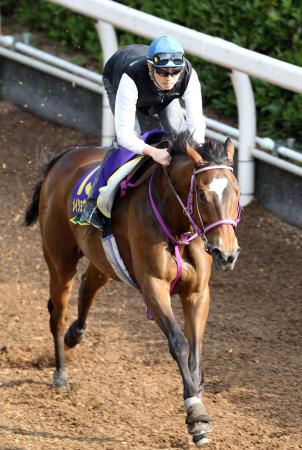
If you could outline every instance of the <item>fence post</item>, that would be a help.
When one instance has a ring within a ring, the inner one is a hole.
[[[231,74],[231,79],[236,96],[239,121],[239,142],[238,165],[238,180],[241,191],[241,201],[243,206],[249,204],[253,199],[255,184],[255,164],[252,152],[255,146],[256,134],[256,112],[254,96],[252,86],[248,75],[234,70]]]
[[[104,64],[118,49],[118,43],[115,30],[111,24],[98,20],[96,24],[96,28],[99,36],[101,45],[103,52],[103,60]],[[102,126],[101,124],[102,139],[101,144],[104,146],[110,145],[115,136],[115,131],[114,118],[110,108],[105,90],[102,99]]]

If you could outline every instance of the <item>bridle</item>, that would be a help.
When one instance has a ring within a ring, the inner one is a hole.
[[[206,234],[211,230],[219,226],[226,224],[231,225],[236,228],[240,220],[242,209],[239,199],[237,210],[237,216],[235,220],[229,218],[216,221],[205,227],[202,218],[199,208],[197,198],[196,175],[205,171],[217,169],[226,169],[233,172],[233,168],[228,165],[218,165],[210,166],[205,166],[194,168],[191,178],[190,189],[187,200],[187,204],[185,205],[180,196],[174,187],[168,174],[166,169],[163,166],[163,170],[169,186],[181,207],[195,233],[194,234],[194,239],[198,234],[206,244],[207,240]],[[155,204],[152,194],[152,183],[155,171],[153,172],[150,178],[149,185],[149,198],[152,209],[156,218],[167,236],[172,242],[176,241],[161,216]],[[200,226],[197,225],[192,216],[193,210],[194,194],[196,199],[196,206],[200,223]]]
[[[191,216],[193,211],[193,204],[192,195],[195,191],[196,201],[196,206],[200,223],[201,223],[202,230],[194,228],[197,234],[201,236],[205,242],[207,242],[206,233],[221,225],[227,224],[232,225],[235,230],[240,221],[241,213],[243,209],[240,203],[240,199],[239,197],[237,208],[237,215],[235,220],[228,218],[219,220],[212,223],[205,227],[202,219],[198,204],[197,198],[197,194],[196,177],[198,173],[204,172],[209,170],[220,169],[225,169],[229,170],[233,173],[233,167],[229,165],[216,165],[212,166],[207,165],[194,169],[191,179],[191,186],[190,191],[187,203]],[[167,171],[165,176],[168,176]]]
[[[177,265],[177,276],[173,281],[170,288],[170,292],[172,292],[181,275],[182,269],[182,262],[179,250],[179,245],[187,245],[199,235],[204,241],[206,251],[209,251],[207,247],[208,241],[206,235],[207,233],[217,227],[225,224],[230,225],[235,229],[239,223],[242,210],[243,209],[240,203],[240,199],[238,200],[237,213],[236,219],[227,218],[216,221],[205,227],[198,205],[196,179],[198,174],[205,171],[217,169],[219,170],[226,169],[233,172],[233,168],[228,165],[208,165],[202,164],[193,169],[190,185],[190,190],[185,205],[180,196],[174,187],[168,174],[166,169],[163,166],[163,170],[168,183],[169,187],[176,198],[188,220],[191,227],[194,232],[190,231],[182,234],[180,239],[176,239],[172,234],[162,217],[154,201],[152,194],[152,184],[155,171],[151,175],[149,183],[149,199],[153,213],[166,236],[174,245],[174,252]],[[197,225],[192,216],[193,210],[194,196],[195,200],[200,226]]]

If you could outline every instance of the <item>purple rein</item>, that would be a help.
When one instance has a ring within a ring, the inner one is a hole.
[[[149,187],[149,198],[152,209],[155,216],[163,231],[167,237],[174,245],[174,251],[177,267],[177,273],[175,278],[172,282],[170,288],[170,293],[172,293],[182,274],[182,260],[179,249],[179,245],[187,245],[198,236],[202,238],[205,244],[207,243],[206,233],[221,225],[228,224],[236,228],[239,222],[242,209],[239,199],[238,204],[236,220],[230,219],[223,219],[215,222],[205,227],[198,207],[196,181],[196,174],[209,170],[218,169],[227,169],[233,171],[233,168],[227,165],[215,165],[194,169],[191,179],[190,188],[187,200],[187,205],[184,204],[179,195],[172,184],[165,168],[163,168],[166,177],[170,188],[177,199],[182,208],[184,213],[187,217],[190,224],[194,231],[194,235],[192,232],[187,232],[181,235],[179,240],[175,239],[161,216],[156,206],[152,196],[152,184],[154,172],[150,178]],[[196,224],[192,216],[193,210],[193,202],[194,192],[196,197],[196,204],[201,228]]]

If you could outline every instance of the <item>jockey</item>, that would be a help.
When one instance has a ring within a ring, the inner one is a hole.
[[[166,149],[159,149],[145,143],[139,136],[144,132],[153,128],[162,129],[172,134],[176,134],[187,129],[191,132],[194,140],[199,143],[203,143],[205,136],[205,120],[203,115],[201,89],[197,74],[185,57],[183,48],[177,40],[168,36],[161,36],[153,41],[150,46],[134,44],[120,49],[109,59],[104,68],[103,77],[103,82],[112,112],[115,118],[116,139],[109,148],[103,161],[102,166],[109,154],[120,146],[124,147],[138,154],[148,155],[155,161],[164,166],[169,165],[171,157]],[[81,219],[101,229],[104,219],[96,204],[96,199],[90,196],[87,200]],[[179,98],[184,100],[186,119],[184,117],[180,103]]]

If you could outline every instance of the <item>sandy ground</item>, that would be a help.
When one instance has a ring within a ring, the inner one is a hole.
[[[19,226],[32,189],[39,177],[36,166],[42,159],[73,145],[97,144],[96,138],[54,125],[30,114],[7,102],[0,101],[0,153],[1,157],[0,194],[1,203],[0,272],[0,450],[7,450],[57,450],[194,449],[185,427],[181,383],[177,368],[168,351],[166,342],[155,323],[146,320],[142,298],[138,293],[116,282],[110,282],[101,291],[89,317],[87,340],[68,354],[68,367],[71,392],[59,393],[51,389],[53,365],[53,344],[48,325],[48,274],[42,255],[38,225],[28,229]],[[206,386],[205,401],[213,420],[214,429],[207,449],[232,450],[252,449],[271,450],[276,449],[289,450],[302,448],[301,383],[302,358],[301,353],[301,303],[302,231],[280,221],[255,203],[247,207],[237,234],[242,251],[234,273],[212,272],[212,302],[204,344],[204,359]],[[85,266],[85,260],[80,265],[69,309],[69,321],[74,320],[79,276]],[[179,300],[174,298],[175,315],[182,321]]]

